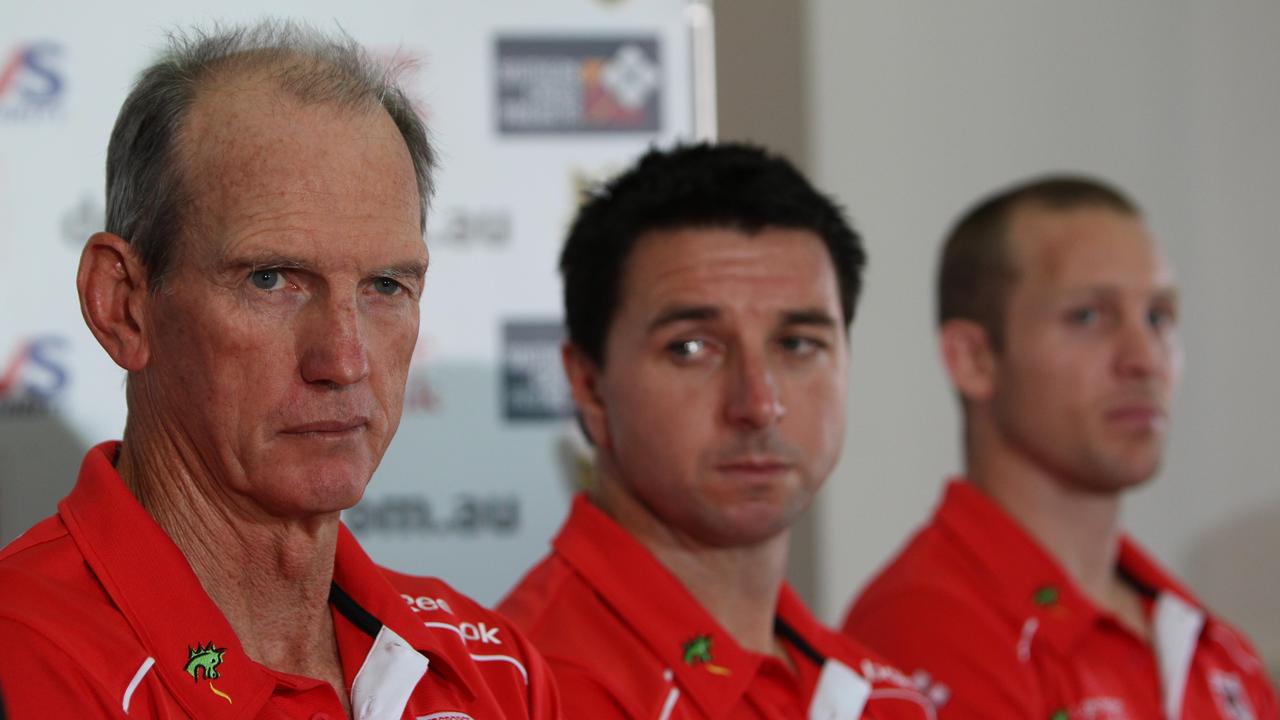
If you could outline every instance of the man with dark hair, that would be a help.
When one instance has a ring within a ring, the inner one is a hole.
[[[435,579],[406,577],[375,566],[339,521],[339,512],[358,502],[398,425],[428,257],[423,235],[432,161],[424,127],[400,89],[347,38],[333,39],[291,24],[271,24],[177,37],[169,53],[143,73],[120,112],[107,154],[107,230],[88,239],[76,278],[82,311],[91,333],[128,374],[125,438],[90,449],[74,489],[52,516],[0,551],[0,670],[10,711],[21,717],[152,717],[557,718],[554,686],[541,659],[511,626]],[[498,644],[471,645],[460,628],[478,624]]]
[[[1164,445],[1170,400],[1182,363],[1175,329],[1179,305],[1171,267],[1131,201],[1112,187],[1083,177],[1046,177],[1000,192],[965,214],[946,241],[938,277],[938,321],[942,356],[964,414],[965,477],[951,481],[933,518],[862,593],[847,615],[844,631],[934,684],[930,694],[941,718],[1222,718],[1228,720],[1277,718],[1276,700],[1261,663],[1242,635],[1208,613],[1198,600],[1124,533],[1119,524],[1121,497],[1156,474]]]
[[[921,718],[926,705],[904,677],[817,622],[783,580],[790,528],[832,469],[842,444],[849,329],[865,254],[839,209],[785,161],[750,146],[700,145],[650,153],[587,199],[571,229],[561,259],[569,337],[562,354],[583,428],[596,450],[597,476],[585,495],[577,498],[550,554],[521,581],[499,608],[528,632],[556,673],[569,718]]]

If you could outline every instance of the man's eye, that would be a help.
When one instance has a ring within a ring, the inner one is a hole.
[[[685,359],[690,359],[701,355],[705,349],[707,345],[706,341],[697,339],[687,339],[673,342],[668,345],[666,350],[678,358]]]
[[[793,355],[800,356],[806,356],[811,355],[825,347],[825,343],[813,338],[801,336],[789,336],[781,339],[780,344],[784,350]]]
[[[1174,313],[1166,309],[1157,308],[1153,309],[1148,312],[1148,322],[1151,327],[1157,329],[1165,329],[1173,326],[1176,322],[1176,318]]]
[[[250,280],[255,287],[261,290],[271,291],[282,289],[284,280],[283,275],[278,269],[264,269],[262,270],[256,270],[251,273]]]
[[[1074,325],[1083,326],[1090,326],[1094,324],[1098,321],[1100,314],[1097,308],[1091,307],[1075,308],[1067,313],[1067,321]]]
[[[373,282],[373,286],[376,292],[385,295],[396,295],[403,287],[396,281],[390,278],[384,277],[378,277]]]

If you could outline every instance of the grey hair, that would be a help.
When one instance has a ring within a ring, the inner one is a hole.
[[[176,31],[170,34],[168,51],[142,72],[120,110],[109,141],[106,170],[106,230],[127,240],[141,258],[152,290],[158,289],[173,263],[176,241],[183,236],[183,212],[192,192],[185,182],[179,144],[187,114],[201,86],[227,73],[264,71],[280,90],[307,104],[333,104],[357,109],[377,103],[390,115],[406,144],[414,169],[420,201],[420,228],[425,230],[426,214],[433,191],[432,176],[435,159],[426,128],[403,90],[396,83],[397,68],[373,62],[364,49],[345,33],[329,35],[294,22],[266,20],[250,26]]]

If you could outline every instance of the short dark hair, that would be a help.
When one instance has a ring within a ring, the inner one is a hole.
[[[405,142],[413,164],[420,198],[420,225],[425,228],[426,210],[432,191],[434,155],[425,126],[394,78],[395,70],[373,61],[354,40],[342,33],[327,35],[299,23],[267,20],[251,26],[172,32],[168,50],[141,74],[118,114],[108,145],[106,187],[106,230],[127,240],[142,260],[152,290],[157,290],[172,265],[176,239],[182,237],[183,209],[191,194],[179,146],[187,115],[199,91],[214,79],[231,74],[262,72],[282,91],[303,102],[351,108],[380,107],[390,115]]]
[[[560,268],[564,281],[564,303],[570,341],[599,365],[603,365],[607,333],[619,302],[619,288],[627,259],[637,240],[648,233],[689,228],[728,228],[751,234],[770,227],[809,230],[821,238],[830,255],[838,283],[845,326],[852,322],[866,258],[859,235],[849,225],[841,208],[829,197],[816,190],[791,163],[756,146],[736,143],[703,143],[647,152],[635,165],[603,185],[589,191],[570,230],[560,258]]]
[[[972,320],[983,327],[995,349],[1001,349],[1004,339],[1004,317],[1008,296],[1017,277],[1008,242],[1009,221],[1015,210],[1025,207],[1064,211],[1086,208],[1101,208],[1132,216],[1140,216],[1141,212],[1137,205],[1119,189],[1101,180],[1076,175],[1048,175],[1021,182],[1006,188],[981,201],[966,212],[951,230],[945,241],[937,278],[937,321],[939,326],[952,319]]]

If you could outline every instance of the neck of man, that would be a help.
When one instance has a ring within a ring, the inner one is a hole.
[[[593,503],[625,529],[677,578],[701,605],[744,649],[789,661],[774,633],[777,600],[784,578],[790,531],[785,531],[756,544],[736,546],[713,546],[683,533],[665,523],[615,479],[603,478],[592,498]]]
[[[1121,531],[1120,522],[1121,500],[1119,491],[1106,493],[1087,490],[1062,481],[1053,472],[1006,444],[997,442],[974,442],[970,439],[966,472],[969,481],[1018,522],[1059,564],[1091,601],[1111,613],[1140,637],[1150,638],[1149,626],[1138,592],[1121,579],[1117,571]]]
[[[180,433],[163,431],[169,425],[146,413],[130,412],[116,469],[129,489],[184,555],[207,594],[229,622],[249,657],[272,669],[329,681],[345,705],[348,701],[328,600],[337,538],[337,515],[295,521],[271,516],[212,475],[209,462]]]

